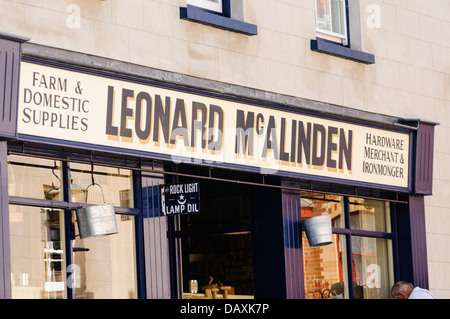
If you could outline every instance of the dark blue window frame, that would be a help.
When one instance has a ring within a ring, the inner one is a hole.
[[[368,64],[375,64],[375,56],[369,53],[353,49],[350,46],[350,36],[349,13],[348,0],[346,0],[345,3],[347,31],[348,45],[343,45],[340,43],[318,38],[311,40],[311,50],[314,51],[334,56],[350,60],[361,63]]]
[[[209,10],[199,7],[188,4],[186,7],[180,7],[180,18],[186,20],[202,24],[221,29],[243,34],[251,36],[253,35],[257,35],[257,26],[249,23],[231,18],[231,9],[230,0],[222,0],[222,4],[223,8],[222,13]]]

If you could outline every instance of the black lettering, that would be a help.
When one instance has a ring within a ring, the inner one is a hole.
[[[29,108],[24,108],[23,111],[24,118],[22,118],[22,121],[25,123],[29,123],[31,121],[31,117],[29,113],[30,111],[31,113],[31,109]],[[27,119],[27,120],[25,119],[26,117]]]
[[[107,103],[106,127],[106,134],[109,135],[118,136],[118,128],[114,126],[113,127],[112,121],[113,123],[114,103],[114,95],[115,97],[114,91],[114,87],[112,86],[108,86]]]
[[[305,156],[305,161],[308,166],[311,162],[311,123],[308,122],[306,125],[306,133],[305,130],[304,123],[301,121],[299,121],[298,139],[297,158],[297,163],[303,163],[303,153]]]
[[[30,89],[25,88],[24,91],[24,103],[26,103],[27,104],[31,102],[32,98],[32,93]]]
[[[269,119],[267,128],[265,141],[263,150],[262,155],[262,157],[266,157],[268,149],[272,149],[274,153],[274,158],[278,160],[278,149],[276,131],[276,127],[275,120],[274,116],[270,116]]]
[[[326,134],[326,129],[323,125],[317,124],[313,124],[313,138],[312,161],[312,165],[317,166],[322,166],[324,163],[325,158]],[[320,144],[320,150],[319,147],[319,142]]]
[[[286,137],[286,120],[285,118],[281,118],[281,125],[280,144],[280,154],[279,159],[282,161],[289,161],[289,153],[285,151]]]
[[[249,111],[245,120],[245,114],[243,110],[237,110],[236,119],[236,133],[235,150],[235,154],[245,154],[247,149],[248,155],[252,156],[254,147],[253,148],[254,130],[254,113]]]
[[[259,135],[263,134],[264,124],[264,118],[263,114],[259,113],[256,118],[256,133]]]
[[[345,135],[345,131],[341,127],[339,137],[339,169],[343,169],[343,160],[345,156],[345,162],[348,170],[352,170],[352,146],[353,134],[352,130],[348,130],[348,140],[346,140]]]
[[[129,108],[128,106],[128,102],[129,98],[134,98],[134,90],[124,89],[122,91],[122,100],[121,115],[120,136],[122,137],[131,138],[132,136],[132,130],[128,128],[127,129],[127,125],[128,117],[133,117],[133,109]]]
[[[223,112],[222,108],[216,105],[211,104],[210,107],[209,121],[208,134],[208,149],[218,151],[222,148],[223,144],[223,128],[224,122],[223,124],[224,119]],[[215,120],[217,116],[217,123],[218,133],[217,140],[214,140],[214,128],[216,128],[216,122]]]
[[[178,136],[183,136],[184,145],[189,147],[189,140],[187,128],[187,121],[186,116],[185,103],[183,99],[177,99],[175,107],[172,127],[172,131],[170,141],[171,144],[175,144]]]
[[[58,118],[58,115],[56,113],[52,113],[51,116],[51,127],[53,127],[53,125],[57,122]]]
[[[152,111],[152,100],[150,96],[147,92],[139,92],[136,98],[136,105],[135,128],[135,132],[137,136],[140,140],[147,140],[150,134],[151,129]],[[142,115],[143,107],[142,105],[145,100],[146,110],[144,120]],[[144,129],[142,129],[142,124],[144,124]]]
[[[333,138],[338,132],[338,128],[330,126],[328,127],[327,146],[327,153],[326,151],[327,157],[327,161],[326,166],[329,168],[336,168],[337,166],[336,160],[332,159],[333,151],[334,153],[337,149],[337,143],[333,142]]]
[[[295,152],[296,148],[297,128],[297,122],[296,120],[292,120],[292,124],[291,139],[291,154],[290,161],[295,164],[296,156]]]
[[[191,140],[191,147],[196,147],[197,135],[197,131],[201,132],[202,145],[202,149],[205,149],[206,145],[206,139],[205,134],[206,130],[207,110],[205,104],[198,102],[192,102],[192,117]],[[201,116],[201,120],[198,120],[198,114],[200,110]]]
[[[163,105],[162,100],[160,95],[155,95],[155,112],[154,116],[153,137],[153,142],[159,142],[159,136],[160,126],[161,126],[164,138],[165,143],[169,142],[170,123],[171,103],[170,97],[166,97],[164,108]]]
[[[87,131],[88,127],[88,119],[84,118],[82,118],[81,121],[81,126],[82,124],[81,131]]]

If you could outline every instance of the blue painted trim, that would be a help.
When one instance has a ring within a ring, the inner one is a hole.
[[[0,299],[11,299],[12,294],[11,287],[11,262],[10,245],[11,237],[10,239],[9,208],[8,183],[8,158],[7,160],[8,149],[6,141],[0,141],[0,257]]]
[[[134,207],[139,210],[139,214],[135,215],[135,235],[136,255],[137,287],[138,299],[146,299],[146,288],[145,261],[144,234],[143,218],[142,201],[142,177],[140,171],[133,171],[133,183],[134,203]]]
[[[314,51],[331,55],[339,57],[357,62],[367,64],[375,64],[375,56],[372,54],[352,49],[333,42],[318,38],[314,40],[311,40],[311,50]]]
[[[88,150],[105,152],[119,154],[126,156],[134,156],[151,159],[173,162],[173,158],[169,155],[160,153],[149,152],[123,148],[119,148],[101,145],[69,141],[70,140],[52,139],[29,135],[19,134],[18,141],[31,142],[39,142],[45,144],[73,147]],[[379,184],[335,178],[326,177],[301,173],[295,173],[287,170],[278,170],[274,172],[275,176],[305,179],[314,181],[335,183],[343,185],[362,187],[373,188],[404,193],[411,193],[411,188],[406,188]],[[186,158],[181,156],[176,159],[181,163],[209,167],[213,167],[236,170],[253,173],[261,173],[261,168],[257,167],[247,166],[239,164],[212,162],[198,159]]]
[[[180,7],[180,18],[186,20],[203,24],[211,26],[217,28],[239,33],[251,36],[253,35],[257,35],[257,27],[256,25],[237,20],[221,15],[212,12],[192,5],[187,5],[187,7]]]

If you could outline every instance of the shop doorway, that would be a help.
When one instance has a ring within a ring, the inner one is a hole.
[[[200,183],[200,212],[195,214],[181,215],[179,221],[180,229],[176,234],[180,242],[182,298],[189,299],[205,298],[218,299],[253,298],[254,294],[252,239],[251,196],[247,187],[231,183],[224,183],[203,179]]]

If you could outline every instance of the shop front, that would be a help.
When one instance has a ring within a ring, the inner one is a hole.
[[[201,88],[81,64],[53,59],[29,52],[22,55],[21,39],[2,39],[2,51],[16,54],[21,59],[5,59],[0,73],[4,79],[0,156],[1,252],[1,298],[127,299],[131,298],[182,299],[217,298],[252,299],[256,298],[297,299],[386,299],[395,280],[408,280],[424,287],[428,285],[424,220],[424,196],[431,194],[433,129],[435,124],[422,121],[391,118],[374,122],[369,115],[356,117],[320,112],[245,94],[238,96]],[[117,230],[83,237],[79,213],[83,207],[99,207],[108,203],[114,206],[114,221],[91,220],[92,224],[112,222]],[[305,233],[302,222],[318,216],[330,216],[331,241],[324,245],[312,245]]]

